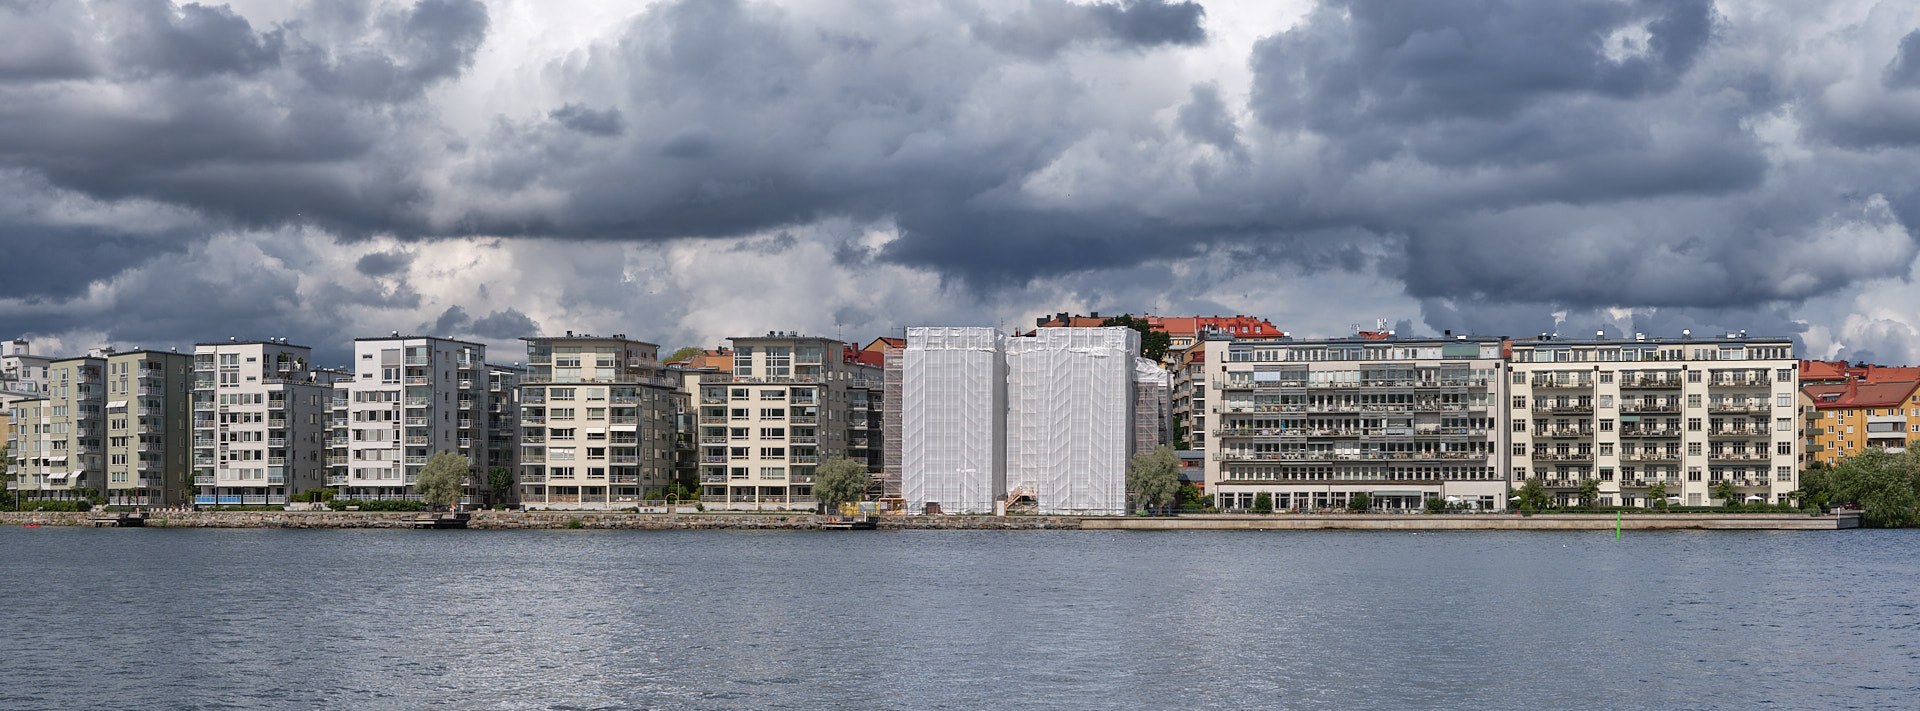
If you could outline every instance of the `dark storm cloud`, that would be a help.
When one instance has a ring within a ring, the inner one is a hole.
[[[24,298],[38,301],[67,299],[85,294],[92,283],[110,278],[165,254],[183,251],[189,236],[185,234],[133,234],[94,226],[60,226],[29,222],[23,223],[0,219],[0,297]]]
[[[362,274],[372,277],[379,277],[391,275],[405,270],[413,263],[413,255],[400,251],[367,253],[356,262],[356,269]]]
[[[1915,30],[1905,35],[1900,41],[1896,55],[1885,69],[1883,75],[1883,83],[1890,88],[1920,88],[1920,30]]]
[[[673,0],[653,4],[591,45],[518,56],[519,44],[492,45],[485,86],[461,86],[502,13],[475,2],[330,0],[289,7],[284,22],[252,20],[223,5],[0,3],[0,165],[97,201],[151,201],[198,215],[204,223],[151,238],[22,217],[16,231],[39,254],[2,267],[31,293],[61,298],[222,230],[309,225],[344,238],[523,237],[654,241],[741,236],[744,257],[795,252],[790,231],[824,223],[893,226],[899,235],[879,248],[836,236],[835,263],[852,270],[906,264],[983,294],[1063,276],[1145,278],[1175,260],[1226,255],[1238,270],[1378,273],[1427,306],[1429,323],[1512,327],[1557,313],[1600,314],[1617,305],[1758,319],[1740,305],[1817,299],[1867,279],[1903,277],[1916,249],[1906,230],[1920,215],[1920,180],[1906,177],[1920,139],[1920,33],[1873,38],[1861,69],[1838,68],[1801,45],[1850,44],[1873,23],[1847,17],[1831,40],[1784,20],[1718,11],[1706,0],[1469,0],[1454,3],[1329,0],[1243,57],[1253,82],[1205,74],[1209,18],[1199,3],[1156,0],[914,4]],[[420,305],[400,251],[360,257],[343,282],[311,289],[312,295],[373,307]],[[514,338],[535,325],[517,310],[476,317],[451,308],[427,325]],[[62,233],[122,247],[80,260],[50,254]],[[568,288],[623,279],[618,265],[582,263]],[[596,300],[568,291],[561,308]]]
[[[549,116],[566,128],[586,134],[597,136],[616,136],[623,132],[624,123],[618,108],[594,110],[579,104],[568,104],[551,112]]]
[[[1060,0],[1033,0],[1025,10],[1007,18],[977,22],[971,28],[973,35],[1003,51],[1035,57],[1046,57],[1078,42],[1106,42],[1125,46],[1190,45],[1203,42],[1206,35],[1201,23],[1206,10],[1197,2],[1168,3],[1163,0],[1126,0],[1116,3],[1077,4]]]

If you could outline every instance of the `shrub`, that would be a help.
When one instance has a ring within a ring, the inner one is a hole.
[[[1272,496],[1266,492],[1261,492],[1256,495],[1253,506],[1252,511],[1257,514],[1271,514],[1273,510]]]
[[[566,528],[571,529],[580,529],[585,527],[580,518],[570,518],[566,524]]]
[[[1425,512],[1429,514],[1437,514],[1442,513],[1448,508],[1448,504],[1444,499],[1438,498],[1429,498],[1424,502]]]

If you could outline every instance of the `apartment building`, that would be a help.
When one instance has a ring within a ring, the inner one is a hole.
[[[104,495],[112,506],[169,506],[184,504],[193,491],[191,460],[193,381],[193,356],[175,352],[140,350],[107,354],[105,362],[106,433]]]
[[[1920,380],[1883,380],[1875,382],[1847,380],[1843,382],[1802,385],[1799,399],[1804,434],[1802,466],[1817,460],[1831,467],[1869,447],[1904,448],[1911,439],[1920,439]]]
[[[658,496],[673,480],[676,415],[687,410],[685,395],[659,358],[657,345],[627,338],[624,334],[600,337],[569,332],[565,336],[524,338],[528,347],[527,371],[519,386],[521,438],[520,470],[521,502],[529,508],[621,508]]]
[[[1203,345],[1195,345],[1180,351],[1171,357],[1170,371],[1172,386],[1170,409],[1172,437],[1175,442],[1185,442],[1184,450],[1204,452],[1207,446],[1206,350]],[[1220,336],[1220,340],[1232,340],[1226,336]]]
[[[883,372],[881,441],[882,445],[880,487],[881,501],[897,506],[903,502],[902,472],[904,460],[902,450],[902,415],[903,411],[902,384],[903,352],[907,343],[906,338],[878,337],[864,347],[864,351],[880,354]]]
[[[38,394],[46,395],[49,372],[53,358],[33,354],[31,342],[23,339],[0,341],[0,393]]]
[[[1203,341],[1208,396],[1205,471],[1206,490],[1224,510],[1250,509],[1260,493],[1270,494],[1276,510],[1344,507],[1355,494],[1366,493],[1376,509],[1416,509],[1432,498],[1481,509],[1505,508],[1507,493],[1502,469],[1506,442],[1500,405],[1505,392],[1501,339],[1484,337],[1408,338],[1372,332],[1343,339],[1258,341],[1216,338]]]
[[[50,499],[58,500],[79,499],[105,491],[106,399],[106,359],[111,349],[97,348],[80,357],[49,359],[44,387],[45,400],[21,400],[13,409],[19,416],[15,425],[17,445],[11,454],[21,463],[16,469],[15,488],[23,500]]]
[[[1508,419],[1511,428],[1510,477],[1516,487],[1529,479],[1540,480],[1560,502],[1572,502],[1584,480],[1598,480],[1601,504],[1647,505],[1650,487],[1662,484],[1671,502],[1687,505],[1714,505],[1713,489],[1722,482],[1732,482],[1744,502],[1781,502],[1796,486],[1796,441],[1801,435],[1797,367],[1790,339],[1748,337],[1743,333],[1696,339],[1689,331],[1677,339],[1656,338],[1565,340],[1553,336],[1512,342]]]
[[[333,400],[332,385],[345,374],[309,368],[310,348],[288,344],[285,340],[233,341],[196,344],[194,358],[193,464],[196,505],[283,505],[291,494],[321,486],[326,482],[329,417]]]
[[[505,414],[495,400],[507,399],[518,378],[487,365],[484,345],[452,339],[398,335],[355,339],[351,377],[334,384],[329,485],[337,487],[339,498],[418,500],[417,477],[422,467],[436,452],[454,452],[467,458],[474,476],[459,501],[468,504],[484,503],[487,497],[485,472],[492,466],[513,466],[511,438],[498,437],[496,427],[513,427],[499,419]]]
[[[872,473],[882,469],[883,353],[865,353],[838,340],[770,330],[765,336],[729,338],[733,345],[732,372],[701,375],[698,416],[702,498],[725,504],[812,505],[813,476],[820,462],[843,456],[862,461]]]

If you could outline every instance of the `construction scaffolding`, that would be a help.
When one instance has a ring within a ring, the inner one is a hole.
[[[888,347],[883,354],[884,374],[882,404],[884,416],[882,422],[882,474],[883,498],[898,499],[902,497],[902,469],[903,461],[901,448],[902,428],[901,418],[902,396],[902,354],[899,349]]]
[[[994,514],[996,501],[1006,493],[1006,456],[1007,338],[996,329],[968,327],[919,327],[907,329],[907,345],[900,355],[901,489],[908,511],[918,512],[935,503],[943,513]]]
[[[1125,472],[1134,444],[1134,400],[1135,360],[1139,351],[1139,332],[1123,327],[1047,328],[1007,341],[1008,400],[1006,430],[1007,478],[1012,485],[1033,490],[1041,514],[1091,515],[1124,514],[1126,507]]]
[[[1171,443],[1171,408],[1172,374],[1154,360],[1136,356],[1134,363],[1134,410],[1133,453],[1138,454],[1152,451],[1156,446]]]

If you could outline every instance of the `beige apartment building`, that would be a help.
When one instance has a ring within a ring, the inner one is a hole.
[[[187,354],[146,350],[112,353],[105,358],[106,435],[104,495],[112,506],[169,506],[183,504],[192,493],[191,447],[194,356]]]
[[[870,472],[882,471],[882,448],[884,353],[863,351],[837,340],[776,331],[763,336],[729,338],[734,345],[732,372],[700,375],[698,417],[702,498],[717,505],[812,506],[813,476],[819,463],[841,455],[864,462]]]
[[[1674,505],[1719,505],[1712,492],[1722,482],[1732,482],[1744,502],[1780,503],[1796,488],[1797,444],[1801,429],[1797,364],[1790,339],[1748,337],[1742,332],[1700,339],[1688,333],[1677,339],[1656,338],[1565,340],[1553,337],[1512,342],[1508,419],[1511,429],[1510,476],[1516,488],[1529,479],[1540,480],[1562,503],[1575,500],[1584,479],[1598,480],[1600,504],[1648,505],[1649,489],[1660,483]]]
[[[483,504],[488,497],[486,472],[493,466],[513,467],[515,460],[510,436],[502,437],[501,429],[517,433],[505,404],[513,401],[518,372],[487,365],[484,345],[452,339],[396,335],[389,337],[356,339],[351,377],[334,384],[328,484],[339,489],[335,497],[368,500],[419,500],[417,476],[430,457],[439,452],[453,452],[466,457],[474,475],[459,501],[464,504]]]
[[[309,368],[310,348],[279,340],[196,343],[194,361],[193,437],[194,501],[197,505],[250,506],[285,504],[291,494],[322,486],[326,480],[327,437],[333,385],[343,374]]]
[[[1357,494],[1367,493],[1374,509],[1419,509],[1431,498],[1482,510],[1506,508],[1503,402],[1505,377],[1501,339],[1481,337],[1403,338],[1384,332],[1368,332],[1358,337],[1326,340],[1245,340],[1218,335],[1203,341],[1204,355],[1184,360],[1204,367],[1204,378],[1187,375],[1195,388],[1206,387],[1204,416],[1195,412],[1194,421],[1206,423],[1205,491],[1225,510],[1253,508],[1260,493],[1268,493],[1276,510],[1342,508]]]
[[[0,341],[0,393],[46,395],[52,358],[32,353],[32,343],[22,338],[8,341]]]
[[[49,360],[44,383],[45,400],[22,399],[11,408],[16,433],[11,454],[17,460],[11,485],[23,501],[42,499],[65,500],[86,498],[87,494],[102,494],[106,488],[106,362],[110,349],[100,348],[80,357]]]
[[[657,345],[629,339],[624,334],[602,337],[569,333],[565,336],[524,338],[528,345],[527,372],[519,387],[521,437],[520,472],[521,501],[528,508],[624,508],[659,496],[673,480],[676,415],[688,409],[678,381],[659,360]]]

